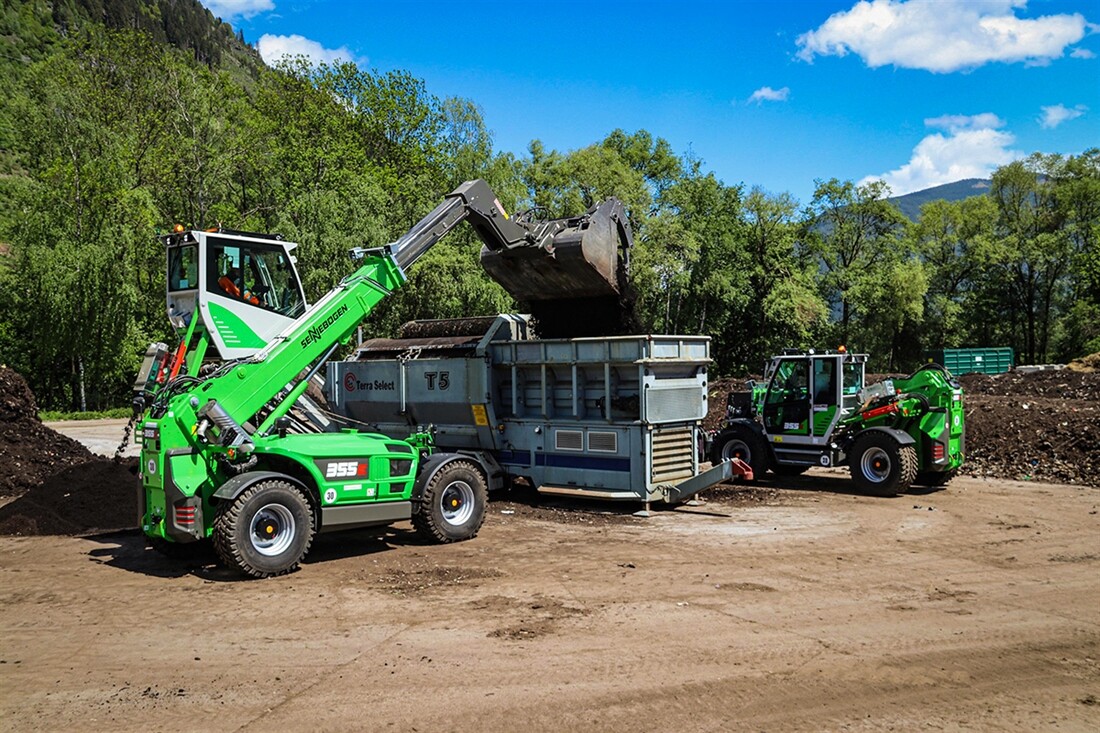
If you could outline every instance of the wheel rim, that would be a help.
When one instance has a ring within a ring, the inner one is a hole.
[[[286,551],[292,544],[296,533],[296,522],[292,512],[286,507],[280,504],[273,503],[264,506],[255,515],[251,525],[250,539],[253,549],[260,554],[269,557],[278,555]]]
[[[441,493],[440,506],[442,517],[450,525],[461,525],[467,522],[473,514],[474,508],[474,491],[466,481],[457,480],[449,483]]]
[[[752,456],[751,451],[746,443],[739,439],[732,439],[723,446],[721,456],[724,461],[737,458],[747,463],[751,463]]]
[[[862,454],[861,461],[861,470],[864,477],[872,483],[882,483],[888,479],[892,469],[892,463],[889,454],[884,450],[878,447],[869,449]]]

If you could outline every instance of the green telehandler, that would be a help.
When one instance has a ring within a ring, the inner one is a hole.
[[[711,437],[709,456],[714,463],[736,457],[750,464],[757,479],[769,470],[780,475],[798,475],[813,466],[848,466],[854,483],[864,492],[880,496],[892,496],[914,485],[944,486],[963,464],[965,449],[965,415],[962,386],[940,365],[928,363],[909,376],[865,385],[867,354],[851,354],[840,351],[789,350],[769,360],[762,384],[750,383],[748,391],[733,392],[728,396],[726,424]]]
[[[483,522],[489,486],[499,481],[499,468],[471,455],[436,450],[430,426],[414,426],[405,438],[338,428],[302,408],[308,384],[377,304],[406,282],[406,270],[461,221],[469,221],[484,243],[482,260],[490,274],[533,301],[605,299],[618,295],[630,234],[622,204],[613,198],[571,219],[539,221],[529,215],[510,217],[484,181],[465,182],[396,242],[375,249],[357,248],[351,253],[362,265],[314,304],[307,307],[290,252],[294,246],[274,236],[225,231],[179,230],[163,238],[168,260],[168,317],[182,339],[174,350],[161,343],[150,346],[135,385],[136,440],[140,443],[139,525],[154,548],[171,555],[194,543],[211,542],[222,563],[254,578],[291,572],[305,556],[316,533],[410,520],[427,541],[443,543],[474,538]]]

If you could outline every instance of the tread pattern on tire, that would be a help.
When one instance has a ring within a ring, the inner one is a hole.
[[[484,478],[476,465],[469,461],[457,460],[443,466],[429,481],[418,499],[419,507],[413,513],[412,522],[417,532],[423,537],[434,543],[443,544],[475,538],[483,523],[486,514],[487,496],[487,488]],[[466,536],[460,538],[448,536],[436,522],[432,514],[437,490],[448,481],[450,471],[463,466],[478,477],[478,485],[472,487],[476,501],[481,501],[482,509],[476,522]]]
[[[288,482],[270,479],[255,484],[244,491],[233,501],[219,504],[214,518],[212,538],[215,551],[225,565],[255,578],[265,578],[286,574],[295,570],[308,552],[314,536],[313,521],[308,522],[306,541],[298,560],[287,567],[277,571],[271,571],[257,567],[249,561],[238,544],[235,531],[241,521],[244,507],[250,499],[266,487],[275,486],[292,492],[300,496],[304,504],[309,507],[308,500],[297,487]]]
[[[902,461],[902,469],[898,484],[897,492],[901,492],[907,490],[912,484],[916,478],[918,466],[918,459],[915,446],[910,445],[900,447],[899,453]]]
[[[876,496],[890,497],[903,492],[913,484],[917,476],[918,460],[914,445],[901,445],[888,435],[873,432],[859,437],[854,444],[850,460],[850,469],[853,480],[859,487]],[[894,447],[899,467],[895,481],[875,484],[864,479],[859,464],[862,455],[872,444],[883,448]]]

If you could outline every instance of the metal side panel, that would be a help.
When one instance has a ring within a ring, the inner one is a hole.
[[[389,501],[384,502],[339,506],[321,507],[321,531],[325,532],[384,524],[411,519],[411,501]]]
[[[644,500],[647,484],[644,429],[639,425],[586,425],[574,423],[547,423],[539,421],[506,421],[501,443],[509,447],[493,453],[504,470],[515,476],[529,477],[536,487],[544,486],[557,487],[599,498]]]
[[[437,427],[436,442],[441,448],[492,449],[496,447],[495,412],[488,395],[487,368],[482,358],[421,358],[403,361],[390,359],[340,362],[329,365],[329,394],[331,402],[339,413],[398,437],[418,425],[433,425]]]
[[[802,449],[785,449],[774,445],[776,458],[785,463],[806,466],[818,466],[829,467],[833,462],[831,450],[826,447],[809,447]]]

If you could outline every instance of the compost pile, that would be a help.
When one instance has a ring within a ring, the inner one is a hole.
[[[39,421],[35,398],[22,376],[7,367],[0,366],[0,496],[16,498],[0,508],[0,534],[15,535],[81,534],[99,530],[133,527],[136,517],[137,464],[133,459],[117,464],[109,459],[94,455],[79,443],[48,428]]]
[[[727,407],[727,399],[730,392],[749,391],[748,382],[750,378],[734,378],[726,377],[713,380],[708,385],[708,412],[704,422],[704,428],[709,431],[720,429],[725,422]]]
[[[1095,372],[1100,371],[1100,351],[1074,360],[1067,364],[1068,369],[1081,372]]]
[[[1052,370],[1029,373],[1013,372],[998,375],[970,374],[960,378],[965,391],[967,459],[962,471],[976,475],[1100,486],[1100,374],[1065,370]]]
[[[1086,372],[1064,369],[1026,373],[1017,371],[997,375],[971,374],[961,377],[966,408],[966,461],[961,471],[968,475],[1100,486],[1100,372]],[[720,428],[725,417],[726,396],[730,391],[747,390],[746,379],[723,378],[712,381],[708,391],[709,409],[704,425],[709,430]],[[884,374],[867,374],[869,384],[891,376]]]

